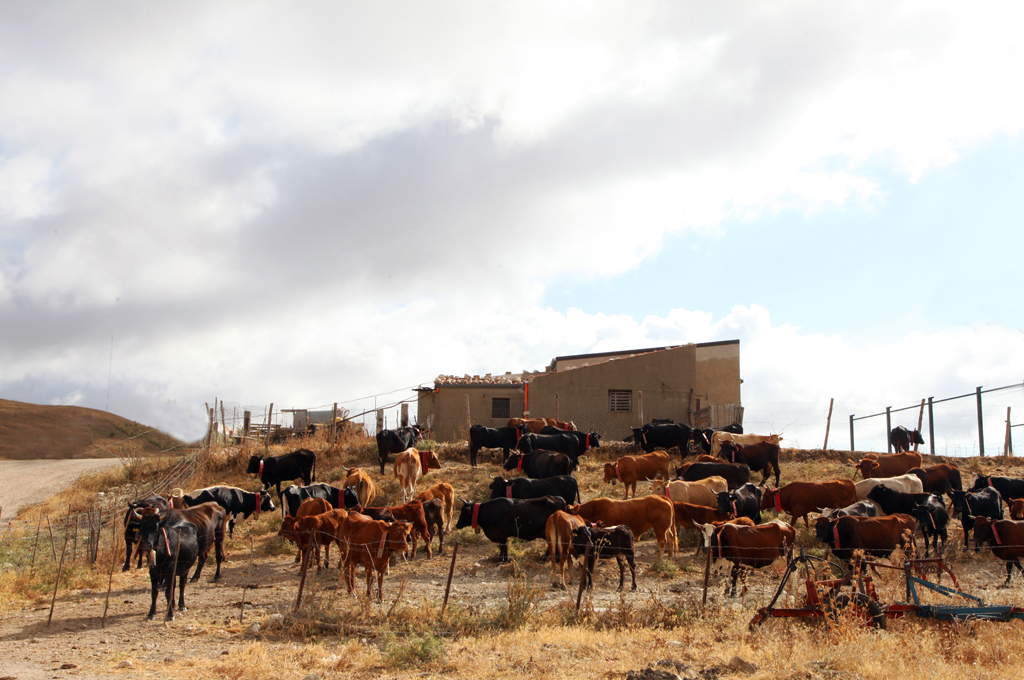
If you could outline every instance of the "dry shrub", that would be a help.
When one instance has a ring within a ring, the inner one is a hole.
[[[526,626],[535,611],[543,593],[542,589],[533,585],[527,572],[521,568],[518,560],[513,558],[512,565],[513,572],[508,580],[505,600],[499,606],[494,621],[495,628],[506,630],[515,630]]]

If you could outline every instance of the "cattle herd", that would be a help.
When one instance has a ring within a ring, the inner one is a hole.
[[[488,501],[462,500],[455,529],[471,528],[499,546],[499,561],[508,561],[508,539],[547,541],[553,586],[565,588],[565,569],[573,555],[584,558],[585,585],[590,588],[596,559],[617,559],[622,590],[627,564],[636,590],[636,540],[651,530],[659,560],[677,553],[679,531],[692,531],[700,537],[698,550],[732,563],[730,592],[746,567],[758,569],[790,554],[796,540],[795,526],[801,519],[817,538],[838,559],[848,563],[856,552],[882,558],[924,536],[925,555],[944,550],[950,516],[960,516],[966,547],[988,545],[1006,563],[1007,583],[1024,552],[1024,479],[979,476],[966,491],[958,467],[948,464],[922,466],[922,456],[908,448],[923,442],[918,432],[897,428],[890,434],[897,454],[868,454],[854,466],[853,478],[780,483],[779,436],[744,434],[738,424],[721,430],[699,430],[675,423],[653,423],[635,429],[627,439],[642,451],[604,464],[604,482],[624,487],[624,497],[582,499],[575,473],[582,457],[602,442],[599,434],[578,432],[572,423],[546,419],[515,419],[502,429],[473,425],[469,432],[470,463],[475,466],[481,449],[502,450],[503,469],[519,473],[511,478],[493,477]],[[351,595],[357,566],[365,569],[368,597],[376,575],[378,601],[383,599],[383,581],[393,554],[414,558],[421,540],[429,559],[435,537],[440,554],[455,513],[455,489],[443,481],[418,491],[419,478],[442,467],[436,452],[416,449],[423,432],[415,426],[378,433],[377,447],[382,475],[390,462],[402,496],[402,505],[374,506],[377,488],[372,476],[361,468],[342,469],[344,484],[338,487],[316,482],[316,454],[304,448],[278,457],[251,457],[247,472],[256,475],[263,488],[255,493],[226,485],[154,496],[130,503],[125,517],[126,571],[138,545],[138,569],[145,553],[150,564],[151,598],[150,619],[155,615],[158,592],[163,587],[168,604],[167,619],[175,616],[174,589],[178,588],[177,608],[184,609],[185,578],[194,565],[193,582],[199,578],[209,551],[214,548],[217,567],[214,580],[220,579],[224,534],[232,535],[236,519],[276,511],[268,489],[275,487],[283,517],[279,535],[297,544],[296,562],[305,556],[318,570],[329,565],[332,544]],[[669,450],[678,450],[685,462],[673,467]],[[637,496],[639,482],[650,483],[649,495]],[[281,488],[281,483],[302,479],[304,485]],[[1003,503],[1011,509],[1011,520],[1003,519]],[[759,483],[751,483],[751,472],[761,472]]]

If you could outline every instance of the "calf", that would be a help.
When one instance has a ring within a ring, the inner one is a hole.
[[[503,452],[503,461],[507,459],[511,450],[516,448],[525,431],[524,427],[513,427],[489,428],[482,425],[472,425],[469,432],[469,448],[471,465],[475,467],[477,463],[477,453],[484,448],[500,448]]]
[[[301,478],[306,486],[315,481],[316,454],[312,451],[307,449],[299,449],[281,456],[267,457],[251,456],[245,473],[256,474],[262,483],[264,491],[274,484],[281,501],[281,481],[290,481]]]
[[[329,511],[333,508],[329,502],[321,498],[310,498],[301,502],[293,514],[286,515],[278,532],[279,536],[294,543],[299,547],[295,559],[295,563],[299,563],[307,547],[304,541],[300,539],[296,526],[297,521],[302,517],[318,515]]]
[[[293,485],[283,490],[281,498],[282,513],[296,517],[300,504],[307,499],[314,498],[322,499],[328,502],[332,508],[350,508],[358,504],[358,499],[353,488],[339,488],[323,483],[300,487]]]
[[[151,619],[155,617],[159,587],[164,586],[168,607],[166,619],[171,622],[174,618],[174,591],[176,577],[179,592],[178,609],[183,612],[187,611],[185,603],[184,594],[188,571],[198,558],[198,547],[197,530],[194,524],[185,520],[176,510],[159,510],[141,516],[139,529],[142,540],[151,547],[153,563],[149,570],[151,585],[151,607],[146,618]]]
[[[324,566],[329,568],[330,564],[329,556],[331,543],[338,543],[340,556],[338,563],[339,569],[345,558],[346,547],[339,536],[339,525],[349,514],[345,509],[334,509],[322,513],[303,516],[296,519],[294,531],[302,554],[312,549],[318,574],[321,570],[320,547],[324,546]]]
[[[736,517],[746,517],[751,519],[755,525],[761,523],[761,504],[762,490],[757,486],[749,483],[732,491],[718,493],[716,499],[718,512],[724,514],[731,512]]]
[[[438,536],[438,551],[440,555],[444,555],[444,541],[445,523],[444,502],[439,498],[434,498],[425,501],[421,501],[423,505],[424,515],[429,534],[428,546],[434,536]]]
[[[613,463],[604,463],[604,481],[614,484],[618,481],[623,483],[625,494],[625,499],[629,499],[629,492],[631,488],[636,498],[636,481],[660,478],[668,481],[669,473],[669,457],[667,453],[661,452],[655,452],[640,456],[625,456]]]
[[[624,560],[630,566],[632,581],[632,591],[636,590],[635,542],[633,534],[628,526],[616,526],[607,528],[582,526],[572,530],[572,548],[575,553],[586,555],[585,578],[587,589],[591,589],[593,584],[593,573],[596,560],[616,557],[620,573],[619,592],[624,588]]]
[[[750,470],[746,465],[718,462],[706,462],[698,460],[698,462],[685,464],[676,469],[676,475],[679,480],[686,481],[697,481],[714,476],[719,476],[726,480],[729,489],[737,488],[750,481]]]
[[[675,534],[674,509],[673,502],[661,496],[646,496],[622,501],[603,498],[597,498],[569,508],[569,512],[579,516],[589,523],[601,522],[606,526],[613,526],[623,524],[629,526],[635,536],[640,536],[649,529],[653,529],[658,546],[658,560],[662,559],[666,552],[670,558],[678,548],[678,542]]]
[[[822,517],[816,523],[816,537],[827,544],[838,559],[849,562],[856,551],[861,550],[869,555],[879,557],[888,557],[897,546],[904,546],[908,538],[912,543],[917,521],[911,516],[903,514],[896,514],[884,517],[868,517],[846,516],[829,519]]]
[[[353,594],[355,569],[358,564],[364,566],[367,585],[367,598],[372,595],[372,577],[377,574],[378,594],[378,602],[383,602],[383,580],[392,552],[404,553],[409,550],[408,537],[411,527],[405,522],[388,523],[383,521],[370,519],[358,513],[351,513],[339,524],[339,536],[346,546],[345,573],[349,594]]]
[[[514,499],[500,498],[481,503],[474,503],[464,500],[456,526],[457,529],[468,527],[481,530],[489,540],[499,545],[499,561],[508,562],[508,539],[513,537],[528,541],[544,537],[547,519],[557,510],[566,510],[566,502],[560,497],[546,496],[538,499]]]
[[[911,468],[907,473],[918,477],[922,483],[923,491],[936,494],[943,494],[950,490],[955,490],[959,491],[963,489],[960,470],[956,466],[949,464],[938,464],[933,466]]]
[[[948,537],[947,528],[949,517],[941,496],[933,494],[915,508],[914,515],[922,531],[926,550],[925,558],[929,557],[929,538],[932,537],[932,545],[939,557],[943,553],[939,551],[938,543],[940,536],[942,540],[942,551],[944,551],[946,541]]]
[[[377,494],[377,489],[370,475],[360,468],[352,468],[346,469],[342,466],[341,471],[346,476],[345,487],[354,489],[359,505],[366,506],[374,500]]]
[[[548,517],[545,527],[545,535],[548,545],[552,574],[552,585],[557,588],[565,589],[565,567],[569,563],[572,552],[572,533],[574,529],[585,526],[585,522],[579,517],[565,511],[559,510]]]
[[[1024,520],[1024,499],[1014,499],[1010,507],[1011,520]]]
[[[682,502],[711,507],[717,507],[717,493],[727,491],[728,487],[724,478],[714,476],[694,482],[678,481],[653,481],[651,493],[655,495],[663,495],[676,502]]]
[[[738,577],[743,566],[759,569],[771,564],[780,557],[786,557],[795,542],[795,531],[793,527],[780,522],[770,522],[764,525],[750,527],[726,523],[717,527],[710,525],[703,527],[706,547],[710,550],[712,559],[724,559],[732,563],[730,596],[735,596]]]
[[[236,487],[224,486],[214,486],[195,490],[183,496],[182,500],[186,508],[208,502],[215,502],[223,508],[230,517],[228,523],[229,537],[233,537],[233,528],[238,515],[242,514],[245,520],[252,514],[258,519],[261,512],[273,512],[275,508],[267,490],[254,493],[248,492]]]
[[[809,529],[808,513],[819,512],[824,508],[842,507],[856,502],[856,491],[853,482],[848,480],[836,480],[824,482],[792,482],[778,489],[769,489],[764,492],[761,505],[761,510],[772,510],[777,514],[784,511],[791,515],[790,523],[795,524],[802,517],[805,522],[805,527]]]
[[[974,492],[950,491],[954,515],[959,514],[964,533],[964,541],[965,547],[969,547],[969,532],[974,529],[976,517],[985,517],[991,520],[1001,520],[1003,516],[1002,500],[999,491],[993,487],[986,487]]]
[[[724,441],[721,446],[719,454],[721,458],[731,463],[747,465],[751,471],[760,471],[762,475],[761,485],[766,484],[770,471],[774,469],[776,488],[780,483],[779,452],[780,454],[779,444],[768,441],[745,445],[730,441]]]
[[[413,498],[416,492],[415,487],[420,476],[427,474],[429,469],[440,469],[440,464],[436,452],[431,450],[425,451],[419,451],[413,447],[397,454],[394,463],[394,474],[399,483],[402,494],[403,502]]]
[[[544,427],[555,427],[564,430],[575,431],[576,427],[574,423],[567,421],[561,421],[550,418],[534,418],[530,419],[518,418],[512,418],[507,423],[508,427],[522,428],[529,432],[539,435]]]
[[[980,551],[980,547],[984,542],[991,546],[993,554],[1006,562],[1007,579],[1002,586],[1009,587],[1014,565],[1024,574],[1024,568],[1019,560],[1024,556],[1024,523],[1011,520],[999,520],[993,521],[983,517],[977,517],[974,532],[976,551]]]
[[[735,518],[731,511],[722,513],[715,508],[683,502],[673,502],[674,512],[674,521],[677,533],[687,529],[694,529],[701,532],[703,526],[711,524],[716,525],[730,521]],[[698,542],[697,551],[693,554],[698,555],[702,548],[702,543]],[[750,522],[749,518],[743,518],[744,522]]]
[[[547,496],[558,496],[562,498],[568,503],[579,502],[580,498],[577,479],[570,475],[561,475],[545,479],[531,479],[524,477],[505,479],[501,477],[494,477],[492,482],[489,486],[491,499],[504,497],[526,499]]]
[[[412,541],[410,552],[410,560],[415,557],[418,537],[422,537],[424,541],[428,558],[432,558],[431,537],[427,525],[423,503],[415,499],[398,506],[388,506],[386,509],[395,520],[405,522],[410,525]]]
[[[868,493],[868,499],[877,503],[884,514],[889,515],[899,513],[910,515],[914,515],[918,505],[926,501],[930,495],[926,493],[905,493],[893,490],[883,485],[878,485]]]
[[[533,479],[544,479],[557,476],[571,474],[576,466],[571,457],[563,453],[541,450],[536,450],[530,453],[511,454],[503,465],[503,469],[508,471],[516,470]]]
[[[454,507],[454,490],[451,484],[444,482],[439,482],[428,489],[417,494],[415,498],[425,503],[430,500],[435,499],[439,499],[442,503],[444,515],[445,529],[446,531],[450,530],[450,524],[452,519]]]

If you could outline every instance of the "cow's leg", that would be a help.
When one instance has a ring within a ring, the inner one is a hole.
[[[165,591],[165,595],[167,599],[168,605],[167,613],[165,617],[167,621],[174,621],[174,592],[176,583],[175,580],[175,576],[167,576],[167,583]]]
[[[378,572],[378,599],[379,603],[383,603],[383,584],[384,576],[383,572]]]
[[[207,550],[200,553],[197,560],[197,566],[195,571],[192,577],[192,582],[196,582],[200,578],[201,572],[207,558],[209,550],[207,546]]]
[[[187,574],[183,574],[183,575],[179,577],[179,595],[178,610],[181,612],[186,612],[187,608],[185,604],[184,594]]]
[[[738,581],[740,567],[739,563],[734,563],[731,572],[731,582],[730,597],[736,597],[737,579]]]
[[[617,591],[621,592],[623,588],[624,584],[624,574],[625,570],[624,559],[621,554],[616,554],[616,558],[618,566],[620,573],[620,582]]]
[[[424,541],[426,548],[427,555],[428,559],[432,559],[432,554],[431,539],[428,534],[421,531]]]
[[[508,544],[507,539],[505,541],[499,544],[499,562],[505,563],[509,561],[508,554]]]
[[[150,568],[151,590],[151,607],[146,618],[151,620],[155,617],[156,607],[159,589],[159,580],[157,575],[156,566]]]
[[[1003,587],[1008,587],[1010,584],[1013,569],[1014,565],[1014,561],[1007,560],[1006,565],[1006,569],[1007,575],[1006,580],[1003,585]]]
[[[229,538],[233,538],[233,530],[235,522],[237,515],[232,515],[231,519],[230,519],[228,524],[229,528]],[[257,497],[257,503],[259,503],[261,499]]]
[[[126,531],[124,537],[125,537],[126,551],[126,555],[122,571],[128,571],[131,566],[131,560],[135,545],[132,534],[133,532]],[[140,556],[140,567],[141,565],[141,554]]]
[[[636,576],[636,572],[635,555],[633,550],[630,550],[626,556],[626,560],[630,568],[632,581],[632,585],[631,590],[634,591],[637,589]]]

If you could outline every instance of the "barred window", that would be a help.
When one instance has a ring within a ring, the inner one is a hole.
[[[510,398],[492,398],[492,418],[497,419],[506,419],[510,418]]]
[[[632,403],[632,390],[609,390],[609,411],[616,412],[630,412]]]

